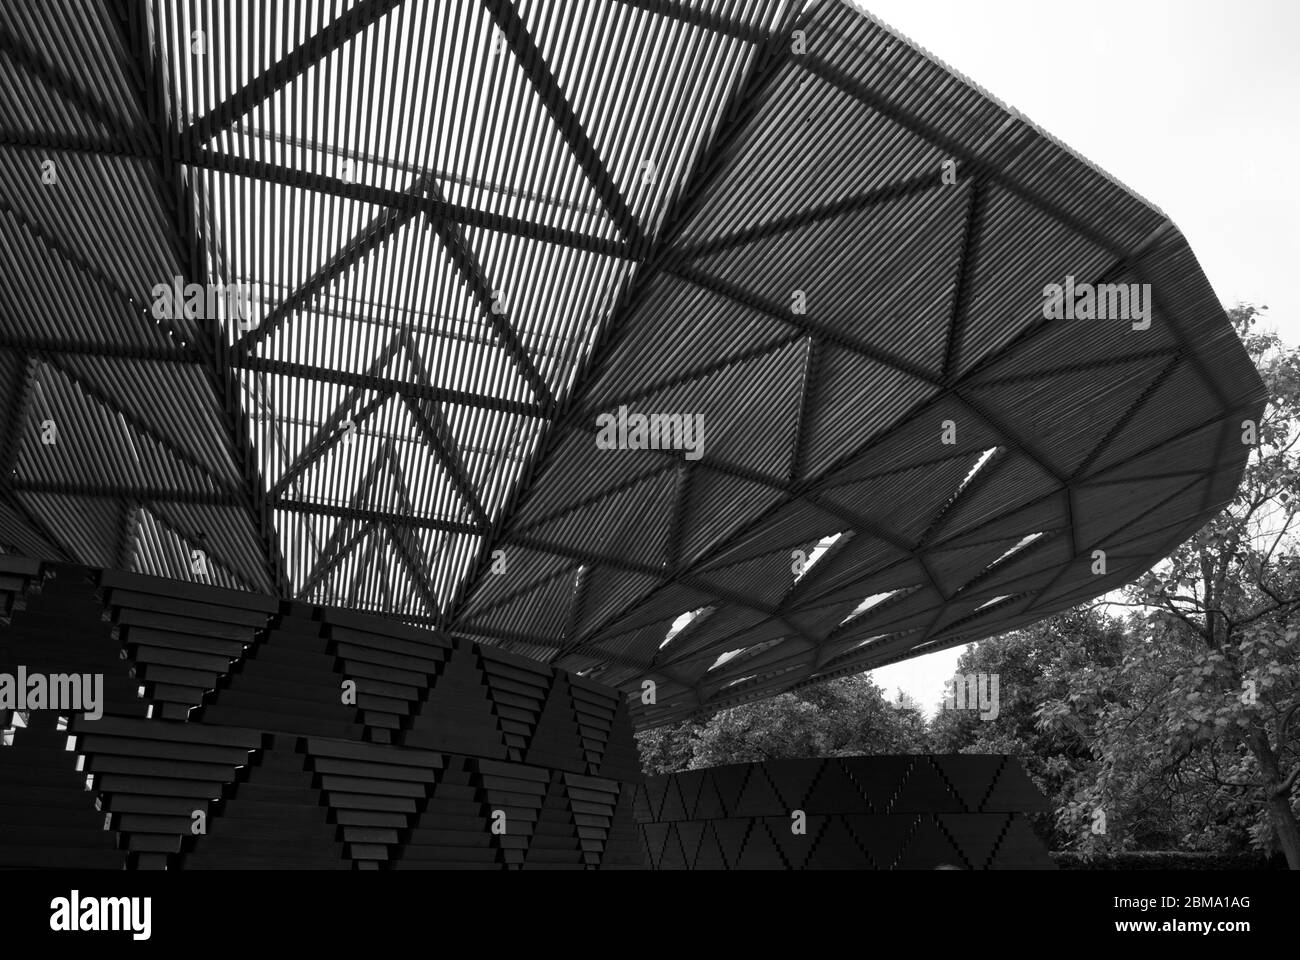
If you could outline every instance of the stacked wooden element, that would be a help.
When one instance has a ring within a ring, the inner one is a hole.
[[[983,755],[883,756],[788,760],[696,770],[648,778],[635,794],[635,813],[646,857],[652,869],[1055,869],[1044,846],[1034,833],[1025,814],[1047,812],[1051,807],[1014,757]]]
[[[79,710],[51,704],[6,712],[0,758],[0,867],[355,869],[642,868],[643,864],[631,800],[641,778],[624,697],[610,689],[530,660],[433,631],[381,618],[180,581],[5,557],[0,568],[11,616],[0,624],[0,674],[102,676],[95,705]]]

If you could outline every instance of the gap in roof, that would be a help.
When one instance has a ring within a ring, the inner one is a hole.
[[[904,591],[900,589],[883,593],[874,594],[867,597],[840,622],[841,627],[888,599]]]
[[[802,571],[796,574],[794,582],[797,583],[805,577],[815,564],[819,562],[830,548],[843,537],[844,533],[836,533],[822,538],[814,547],[810,553],[803,567]]]
[[[996,559],[993,563],[989,565],[990,569],[1022,550],[1045,535],[1043,532],[1038,532],[1026,536]]]
[[[710,672],[722,666],[742,653],[749,648],[740,648],[725,652],[719,656],[706,672]]]
[[[974,612],[977,612],[1011,598],[1012,595],[1004,595],[1002,596],[995,597],[976,607]]]
[[[660,651],[665,647],[693,622],[705,615],[712,612],[715,608],[711,606],[706,606],[682,614],[673,621],[664,639],[659,646]]]
[[[954,500],[966,490],[974,479],[987,465],[994,456],[1001,451],[1002,447],[995,447],[984,450],[980,455],[969,472],[959,485],[954,494]]]

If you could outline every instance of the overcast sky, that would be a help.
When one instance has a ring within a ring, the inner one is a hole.
[[[1026,116],[1165,211],[1184,234],[1225,306],[1242,301],[1269,306],[1268,318],[1288,343],[1300,342],[1300,300],[1294,280],[1300,272],[1300,203],[1294,167],[1300,160],[1300,0],[1092,0],[1087,4],[1057,0],[870,0],[858,4]],[[955,668],[959,648],[879,670],[872,675],[893,697],[901,687],[931,712]]]

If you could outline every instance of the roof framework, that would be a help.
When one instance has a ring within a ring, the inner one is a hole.
[[[641,724],[653,724],[952,646],[1038,619],[1132,579],[1231,499],[1245,459],[1239,422],[1259,414],[1264,392],[1186,242],[1163,214],[893,31],[844,3],[746,0],[391,0],[81,4],[6,4],[0,21],[0,398],[8,407],[0,464],[0,541],[10,550],[375,611],[503,646],[637,692],[654,679],[656,703],[635,705]],[[1145,331],[1124,320],[1044,320],[1043,286],[1065,280],[1151,285],[1155,316]],[[700,460],[673,450],[599,450],[595,417],[619,409],[702,415],[707,437]],[[217,296],[194,315],[156,310],[159,286],[243,292],[246,316]]]

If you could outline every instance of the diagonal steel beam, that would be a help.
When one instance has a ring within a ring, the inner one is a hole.
[[[519,338],[507,315],[494,308],[495,296],[484,267],[475,254],[460,226],[442,217],[432,220],[432,225],[453,265],[463,278],[483,317],[493,331],[520,374],[528,384],[538,402],[548,410],[553,409],[555,402],[550,390]],[[430,187],[430,193],[437,202],[445,202],[441,192],[435,184]]]
[[[753,43],[757,43],[767,39],[771,33],[761,27],[748,24],[738,18],[706,9],[703,4],[694,5],[680,0],[618,0],[622,5],[656,14],[671,19],[710,30],[716,33]]]
[[[328,539],[303,584],[296,592],[296,596],[300,599],[307,596],[355,547],[369,531],[369,525],[358,525],[344,544],[344,532],[350,528],[348,524],[339,524]]]
[[[953,304],[947,330],[941,379],[946,383],[951,382],[958,355],[958,347],[966,322],[969,311],[987,193],[980,180],[975,179],[970,184],[961,251],[958,263]]]
[[[177,136],[170,139],[169,148],[185,164],[203,169],[275,183],[290,188],[331,195],[366,203],[399,209],[418,208],[434,218],[624,259],[634,259],[632,248],[622,241],[554,227],[528,220],[428,197],[414,197],[404,192],[299,169],[267,161],[229,154],[195,145]]]
[[[409,524],[384,523],[384,527],[398,552],[398,557],[407,569],[416,588],[428,611],[438,617],[442,615],[441,606],[431,588],[432,577],[412,528]],[[389,471],[394,480],[400,508],[408,515],[414,516],[414,506],[410,498],[405,475],[391,442],[385,456]]]
[[[94,123],[125,134],[135,147],[142,134],[129,118],[119,116],[110,104],[86,89],[54,64],[40,51],[32,48],[23,38],[17,35],[4,23],[0,23],[0,55],[5,56],[30,75],[35,76],[66,103],[74,107],[86,118]]]
[[[682,245],[677,248],[678,254],[687,259],[693,259],[748,245],[762,239],[806,229],[817,223],[840,218],[852,213],[881,206],[894,201],[918,196],[949,187],[943,181],[943,170],[883,186],[865,193],[822,204],[811,209],[761,222],[753,226],[695,243]],[[965,175],[958,173],[958,183],[965,181]]]
[[[395,235],[399,230],[418,216],[419,210],[415,207],[400,210],[386,208],[268,313],[257,327],[242,336],[232,348],[232,353],[240,357],[247,357],[297,311],[306,307],[315,296]]]
[[[935,387],[944,385],[924,368],[890,351],[880,349],[849,335],[832,324],[815,319],[811,314],[797,315],[760,295],[688,265],[677,265],[664,268],[663,272],[778,320],[813,337],[836,344],[875,362]]]
[[[270,496],[273,501],[280,498],[297,478],[342,440],[347,431],[338,429],[339,417],[355,401],[358,391],[353,390],[320,426],[286,471],[271,489]],[[373,398],[359,409],[350,420],[357,429],[393,395],[385,391]]]
[[[483,0],[484,6],[502,33],[528,79],[587,178],[597,193],[624,240],[635,249],[643,249],[643,233],[620,189],[617,185],[524,23],[510,0]]]
[[[296,593],[298,598],[305,597],[342,560],[373,527],[373,522],[361,523],[353,534],[343,542],[351,523],[338,523],[327,539],[303,584]],[[380,465],[380,459],[376,458],[367,469],[349,501],[349,506],[345,511],[340,508],[332,510],[316,509],[316,505],[300,504],[294,502],[277,504],[283,508],[298,509],[302,512],[327,514],[342,517],[347,520],[363,519],[366,515],[359,507],[372,488]]]
[[[220,566],[224,571],[251,591],[256,588],[231,557],[223,556],[220,550],[214,548],[201,531],[182,529],[179,523],[163,514],[156,503],[145,500],[140,504],[140,508],[147,512],[156,524],[164,528],[185,543],[187,547],[199,546],[207,556],[207,562]]]
[[[416,401],[403,395],[403,400],[435,455],[447,470],[457,490],[479,526],[486,530],[489,525],[489,520],[475,487],[467,471],[452,430],[439,405],[428,400]],[[401,342],[418,378],[427,384],[430,378],[424,359],[410,334],[403,331],[397,338]]]
[[[268,496],[273,500],[277,500],[302,473],[342,439],[345,432],[336,429],[341,417],[358,398],[364,387],[354,384],[345,397],[324,420],[282,476],[271,488]],[[376,411],[395,391],[391,388],[379,390],[377,396],[361,407],[351,422],[357,427]],[[388,363],[396,351],[396,342],[391,340],[362,375],[368,378],[376,376]]]
[[[72,384],[85,400],[98,405],[118,416],[129,430],[165,449],[179,461],[212,480],[215,487],[225,487],[222,478],[215,476],[207,465],[195,459],[186,451],[177,446],[170,438],[152,429],[110,396],[89,384],[75,372],[65,367],[56,353],[39,356],[41,361],[64,377]]]
[[[229,127],[260,103],[301,75],[305,71],[341,47],[398,6],[401,0],[362,0],[319,32],[308,38],[267,69],[246,83],[193,122],[185,132],[187,138],[202,143],[208,142],[219,132]]]

